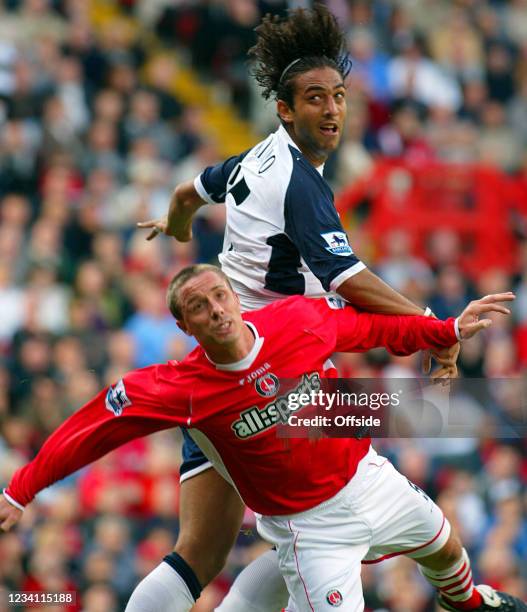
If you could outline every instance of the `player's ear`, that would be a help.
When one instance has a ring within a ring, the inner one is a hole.
[[[176,323],[179,328],[187,335],[192,336],[193,334],[191,333],[183,320],[180,320],[176,319]]]
[[[277,102],[277,113],[280,119],[284,123],[293,123],[293,111],[285,101],[278,99]]]

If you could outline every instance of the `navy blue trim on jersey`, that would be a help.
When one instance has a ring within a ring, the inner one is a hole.
[[[222,162],[214,166],[210,166],[205,169],[200,176],[202,184],[210,198],[217,203],[224,203],[226,194],[230,190],[227,183],[231,174],[236,167],[245,157],[250,150],[247,150],[239,155],[233,156]],[[247,197],[248,193],[244,196]]]
[[[250,194],[250,190],[243,176],[242,179],[233,187],[229,189],[228,193],[230,193],[233,197],[237,206],[243,203]]]
[[[180,467],[180,476],[190,471],[195,469],[208,462],[208,460],[199,447],[195,442],[187,431],[183,428],[181,428],[183,439],[182,453],[183,461]]]
[[[271,255],[268,264],[268,271],[265,277],[265,289],[288,295],[303,295],[305,292],[305,277],[297,271],[301,266],[301,262],[300,255],[298,250],[286,234],[282,233],[271,236],[266,240],[266,244],[272,247]]]
[[[199,598],[202,590],[202,587],[195,573],[188,563],[176,552],[172,552],[164,557],[163,561],[170,565],[173,570],[182,578],[195,601]]]
[[[330,284],[332,280],[361,261],[352,252],[334,205],[332,191],[326,182],[313,166],[293,147],[289,146],[293,161],[293,169],[284,204],[285,231],[314,275],[319,279],[326,291],[330,291]]]

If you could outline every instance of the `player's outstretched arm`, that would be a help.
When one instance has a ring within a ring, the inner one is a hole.
[[[423,316],[413,316],[379,315],[371,313],[341,310],[339,315],[335,315],[340,318],[337,344],[334,350],[348,352],[359,352],[382,346],[392,353],[399,355],[408,355],[422,349],[448,347],[456,344],[457,340],[468,338],[491,325],[491,319],[478,319],[481,314],[491,312],[510,314],[510,310],[498,302],[511,301],[516,297],[512,292],[500,294],[490,295],[470,303],[458,319],[451,318],[445,321]]]
[[[146,239],[150,240],[162,233],[166,235],[175,237],[178,241],[185,242],[192,240],[192,221],[196,212],[202,205],[206,204],[197,193],[193,181],[187,181],[178,185],[173,192],[170,202],[168,215],[160,218],[137,223],[137,227],[151,229]]]
[[[352,305],[361,310],[378,314],[401,315],[424,315],[424,310],[396,291],[367,268],[347,279],[337,288],[337,292]]]
[[[410,301],[387,284],[370,270],[365,269],[344,281],[337,289],[338,293],[350,303],[364,311],[382,314],[409,315],[415,315],[424,314],[424,310]],[[459,353],[460,347],[457,343],[450,347],[435,349],[432,353],[433,357],[442,367],[432,375],[448,376],[454,379],[457,375],[457,368],[456,364]],[[423,371],[427,374],[431,372],[431,352],[427,350],[423,357]]]
[[[99,458],[129,441],[161,430],[179,426],[186,422],[185,403],[178,404],[176,393],[168,411],[164,400],[163,391],[158,382],[158,365],[130,372],[114,386],[102,391],[62,423],[45,442],[35,458],[15,472],[4,494],[4,498],[22,507],[30,503],[38,492]]]
[[[8,501],[4,495],[0,495],[0,527],[3,531],[7,531],[16,524],[18,523],[22,516],[23,511]]]

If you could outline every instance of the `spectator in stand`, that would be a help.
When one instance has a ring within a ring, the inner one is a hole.
[[[463,104],[458,112],[458,116],[463,119],[469,121],[475,125],[479,125],[481,123],[483,108],[488,96],[488,90],[483,80],[478,78],[465,80],[463,90]]]
[[[12,120],[5,123],[0,134],[0,195],[5,195],[11,193],[22,193],[28,195],[34,193],[36,185],[35,174],[37,162],[37,155],[40,144],[40,130],[34,123],[17,120]]]
[[[487,51],[486,72],[486,81],[490,99],[497,101],[503,104],[508,102],[514,94],[515,87],[513,69],[513,60],[512,51],[509,46],[498,42],[493,42]]]
[[[82,133],[88,125],[89,119],[89,112],[87,103],[88,93],[86,89],[82,65],[76,57],[66,55],[59,59],[56,72],[55,87],[57,97],[61,99],[65,108],[68,121],[72,126],[76,133]]]
[[[496,100],[488,100],[483,108],[482,117],[482,124],[478,143],[479,159],[484,163],[488,163],[509,172],[517,169],[521,158],[522,145],[517,133],[508,125],[504,105]]]
[[[125,168],[124,161],[118,151],[119,136],[117,126],[115,123],[102,119],[98,119],[91,123],[88,131],[86,152],[81,161],[84,174],[88,175],[96,169],[103,168],[114,176],[119,178],[123,176]]]
[[[127,145],[130,148],[133,142],[139,139],[149,139],[154,143],[159,154],[162,158],[174,162],[177,158],[177,140],[174,135],[167,131],[161,119],[160,113],[159,102],[154,93],[146,90],[139,90],[132,95],[129,112],[124,121],[124,134]]]
[[[386,101],[391,97],[388,85],[388,56],[384,53],[376,48],[376,42],[374,34],[368,29],[363,26],[359,26],[351,29],[348,35],[349,45],[349,51],[353,61],[353,80],[359,78],[362,82],[369,97],[377,101]]]
[[[168,55],[161,55],[149,65],[149,81],[150,85],[149,89],[157,98],[159,102],[160,116],[162,120],[170,122],[171,125],[175,126],[177,120],[181,115],[183,109],[181,104],[172,91],[173,82],[177,75],[178,68],[174,58]]]
[[[340,149],[338,158],[335,181],[338,188],[350,185],[370,171],[373,166],[373,160],[372,151],[377,148],[377,143],[368,128],[369,120],[369,114],[367,106],[364,100],[358,100],[352,104],[347,122],[347,130]]]
[[[422,120],[423,108],[410,101],[403,101],[394,105],[393,113],[391,122],[380,129],[378,135],[378,141],[381,153],[386,156],[405,159],[409,162],[417,164],[432,160],[435,156],[434,151],[424,137]]]
[[[519,83],[519,87],[516,92],[514,97],[509,101],[508,108],[508,117],[511,128],[516,135],[521,138],[521,141],[524,148],[527,147],[527,79],[524,79],[524,81]]]
[[[104,582],[99,582],[87,588],[84,594],[82,612],[118,612],[118,601],[116,593],[112,586],[107,584]]]
[[[431,307],[439,318],[451,316],[450,313],[455,312],[458,305],[470,301],[471,295],[468,290],[466,280],[459,268],[452,266],[446,266],[439,271],[437,279],[437,291],[430,299]]]
[[[431,269],[424,260],[413,255],[414,250],[411,236],[403,230],[393,230],[386,236],[385,254],[376,267],[377,272],[383,280],[398,291],[419,303],[428,302],[430,292],[433,285],[433,277]]]
[[[134,285],[131,289],[133,291],[132,298],[136,312],[126,321],[124,329],[134,337],[135,349],[134,367],[143,367],[153,363],[166,361],[170,359],[181,359],[189,350],[195,346],[195,342],[180,330],[171,316],[167,311],[164,298],[162,292],[157,284],[146,277],[137,278]],[[182,353],[173,355],[168,352],[171,341],[175,338],[181,338],[184,342]]]
[[[461,106],[461,93],[457,82],[440,66],[426,57],[423,40],[414,33],[407,33],[397,41],[398,47],[398,54],[390,60],[388,67],[389,89],[394,98],[408,98],[426,106],[437,105],[456,110]]]
[[[430,48],[432,57],[452,75],[459,81],[464,81],[481,77],[483,73],[483,64],[484,52],[481,38],[471,22],[468,12],[460,6],[451,6],[448,12],[444,14],[442,22],[430,32]]]

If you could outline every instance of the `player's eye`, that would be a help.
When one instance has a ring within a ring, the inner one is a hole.
[[[199,312],[202,308],[203,304],[203,302],[199,301],[200,302],[195,302],[190,305],[190,309],[191,313],[195,313]]]

